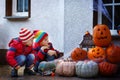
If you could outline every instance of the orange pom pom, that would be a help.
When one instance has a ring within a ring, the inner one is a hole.
[[[55,75],[54,71],[53,73],[52,71],[51,76],[54,77]]]

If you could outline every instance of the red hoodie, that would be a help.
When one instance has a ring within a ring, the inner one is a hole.
[[[34,53],[36,53],[36,60],[40,61],[38,60],[42,61],[46,60],[46,55],[48,51],[48,50],[52,50],[56,51],[57,55],[57,57],[55,57],[56,59],[59,58],[59,51],[55,50],[52,45],[52,43],[49,43],[50,46],[49,49],[45,49],[44,52],[41,50],[41,46],[39,46],[37,42],[36,45],[34,42],[33,50],[34,48]]]
[[[7,62],[8,62],[10,66],[15,67],[19,64],[17,62],[15,59],[16,56],[23,55],[27,55],[31,53],[32,53],[32,46],[28,46],[24,45],[20,39],[19,38],[16,38],[12,39],[9,43],[9,48],[6,55]],[[34,60],[34,62],[35,62],[35,61]]]

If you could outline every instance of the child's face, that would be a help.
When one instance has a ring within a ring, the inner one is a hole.
[[[23,44],[26,44],[24,45],[32,46],[33,42],[33,38],[32,38]]]
[[[46,36],[40,44],[42,46],[48,46],[49,40],[48,39],[48,35],[47,38]]]

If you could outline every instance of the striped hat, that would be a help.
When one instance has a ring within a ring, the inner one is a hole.
[[[21,28],[21,31],[19,33],[19,38],[23,41],[21,42],[26,42],[32,38],[34,37],[33,32],[32,32],[26,28]]]
[[[39,43],[42,42],[43,39],[47,36],[49,35],[45,32],[40,30],[34,30],[34,41],[35,43]]]

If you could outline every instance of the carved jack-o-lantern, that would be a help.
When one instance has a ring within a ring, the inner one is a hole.
[[[76,61],[80,60],[84,60],[87,56],[87,51],[84,50],[80,48],[74,48],[72,52],[71,51],[71,56],[72,60]]]
[[[97,46],[95,48],[91,48],[88,52],[88,58],[91,60],[95,60],[93,61],[99,62],[104,61],[106,57],[105,52],[106,51],[102,48]]]
[[[109,29],[108,26],[101,24],[99,24],[95,26],[93,30],[93,39],[94,43],[96,46],[105,47],[109,45],[111,41],[111,34]]]

